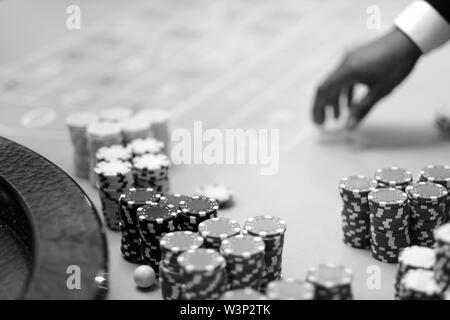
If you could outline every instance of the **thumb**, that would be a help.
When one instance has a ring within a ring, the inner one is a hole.
[[[381,88],[372,88],[362,100],[350,106],[350,112],[349,117],[347,121],[347,129],[351,130],[355,129],[361,121],[369,112],[376,103],[383,97]]]

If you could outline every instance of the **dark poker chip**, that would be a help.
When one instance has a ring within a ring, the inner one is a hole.
[[[136,209],[139,207],[152,202],[159,202],[161,195],[157,194],[153,188],[129,188],[125,193],[120,196],[119,200],[122,205],[128,208],[132,209]]]
[[[211,214],[218,211],[219,207],[217,202],[215,199],[202,196],[193,196],[185,201],[181,201],[180,205],[180,209],[184,215],[193,216],[203,217]]]

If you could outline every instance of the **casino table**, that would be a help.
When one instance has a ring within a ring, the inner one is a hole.
[[[343,264],[354,271],[353,288],[355,299],[392,299],[395,266],[375,261],[368,252],[345,246],[341,241],[339,179],[354,174],[372,175],[376,169],[387,166],[403,167],[417,174],[420,168],[428,164],[450,164],[449,143],[440,139],[433,125],[433,117],[436,110],[450,103],[449,81],[450,77],[449,47],[440,49],[423,58],[408,79],[378,105],[361,127],[351,134],[339,129],[339,123],[331,123],[325,131],[312,126],[310,108],[316,86],[349,48],[378,36],[390,28],[392,19],[410,1],[312,0],[241,0],[221,1],[217,0],[77,1],[82,13],[81,29],[69,30],[66,26],[67,8],[73,1],[33,0],[0,1],[0,134],[41,154],[72,176],[101,212],[98,194],[88,181],[74,177],[72,149],[64,119],[71,112],[82,110],[94,111],[113,106],[132,106],[139,104],[169,110],[171,130],[184,128],[193,134],[195,121],[201,121],[204,129],[277,129],[279,133],[279,164],[275,174],[261,175],[262,164],[182,164],[171,167],[171,185],[175,193],[191,194],[198,185],[215,182],[231,186],[235,192],[235,206],[218,213],[242,223],[251,216],[269,214],[283,218],[287,224],[283,261],[283,277],[303,278],[309,267],[324,262]],[[107,231],[109,262],[109,299],[161,299],[158,287],[142,290],[136,288],[132,276],[136,266],[122,259],[119,251],[120,233]],[[371,28],[366,21],[374,5],[380,10],[380,28]],[[378,281],[372,282],[374,274]]]

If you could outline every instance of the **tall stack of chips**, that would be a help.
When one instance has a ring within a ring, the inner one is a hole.
[[[369,216],[370,210],[368,200],[368,194],[377,187],[377,181],[365,176],[349,176],[340,181],[339,186],[340,194],[343,201],[342,213],[342,220],[343,240],[345,244],[355,248],[365,249],[370,247],[370,225]]]
[[[398,256],[402,248],[410,246],[409,225],[409,213],[406,193],[395,188],[382,188],[370,192],[368,197],[370,209],[370,224],[371,246],[372,256],[377,260],[388,263],[396,263],[398,260]]]
[[[225,257],[227,264],[228,284],[231,289],[250,287],[255,290],[259,290],[262,283],[263,274],[265,267],[264,258],[265,246],[263,241],[260,237],[256,237],[251,235],[236,235],[222,241],[220,248],[220,253]]]
[[[203,238],[197,234],[190,231],[176,231],[164,235],[160,241],[160,246],[162,257],[162,259],[159,270],[159,275],[163,300],[178,300],[183,298],[183,286],[184,280],[181,273],[181,268],[177,260],[182,253],[190,250],[197,249],[203,246]]]
[[[159,193],[164,194],[170,193],[169,172],[170,161],[166,155],[162,154],[144,154],[144,155],[133,158],[133,165],[135,177],[135,182],[136,186],[141,187],[150,187],[154,189]]]
[[[120,228],[122,232],[121,245],[121,251],[124,258],[131,262],[137,263],[142,262],[141,238],[138,224],[137,209],[142,206],[151,203],[158,202],[160,197],[152,188],[131,188],[119,197]]]
[[[219,299],[225,291],[227,286],[227,282],[226,263],[224,258],[216,251],[212,249],[197,249],[193,250],[189,250],[181,254],[177,259],[177,261],[181,268],[181,272],[182,276],[185,280],[183,291],[184,299],[189,300]]]
[[[117,124],[110,122],[104,122],[96,121],[91,123],[87,129],[87,136],[89,155],[89,167],[94,168],[96,161],[96,153],[101,147],[115,145],[122,143],[122,137],[120,132],[120,128]],[[89,179],[94,187],[95,186],[96,180],[95,174],[92,169],[89,175]]]
[[[446,215],[446,222],[450,220],[450,166],[446,165],[430,165],[421,169],[419,176],[419,181],[426,182],[431,182],[436,183],[441,185],[447,189]]]
[[[442,289],[438,285],[435,280],[433,276],[433,271],[427,270],[418,269],[416,270],[410,270],[406,272],[401,281],[398,296],[399,300],[443,300]]]
[[[436,241],[435,247],[436,261],[434,268],[434,277],[441,288],[446,289],[450,288],[450,223],[448,223],[435,230],[434,236]]]
[[[235,220],[227,218],[211,218],[200,223],[198,227],[198,231],[200,235],[204,238],[205,248],[211,248],[217,250],[220,248],[222,241],[228,238],[238,234],[241,232],[240,226]]]
[[[146,119],[150,125],[153,135],[156,139],[163,142],[166,152],[169,152],[170,148],[170,144],[169,113],[163,110],[159,109],[152,109],[146,108],[137,112],[135,116],[139,118]]]
[[[314,285],[315,289],[315,295],[314,299],[321,300],[351,300],[353,297],[351,286],[353,275],[352,271],[350,269],[340,265],[330,264],[320,264],[317,266],[313,267],[308,270],[306,278],[307,281]]]
[[[263,279],[260,289],[264,291],[269,282],[280,279],[282,270],[282,259],[284,240],[286,229],[286,225],[285,221],[277,217],[267,215],[262,216],[257,216],[250,218],[244,223],[244,231],[250,235],[261,237],[265,245],[265,252],[264,256],[265,264]]]
[[[66,124],[68,128],[72,144],[74,148],[73,161],[74,162],[75,174],[78,177],[87,179],[89,176],[90,167],[89,162],[89,152],[87,138],[87,129],[91,123],[95,121],[98,117],[95,114],[87,112],[81,112],[79,113],[70,114],[66,119]]]
[[[230,290],[224,293],[220,300],[267,300],[266,296],[260,293],[260,292],[250,288],[245,288],[241,289],[238,289]]]
[[[113,230],[120,230],[119,221],[120,223],[119,202],[119,198],[121,194],[133,186],[134,182],[131,163],[118,160],[108,162],[104,161],[98,162],[94,169],[97,176],[97,181],[103,214],[107,226]]]
[[[385,168],[378,169],[375,173],[374,177],[378,184],[378,188],[390,188],[388,187],[396,188],[403,191],[405,190],[406,186],[410,185],[413,181],[413,176],[411,172],[399,167],[387,167]]]
[[[438,227],[444,223],[446,219],[446,214],[445,210],[448,192],[446,188],[439,184],[428,182],[418,182],[406,188],[409,204],[411,210],[410,219],[410,226],[412,243],[421,246],[433,246],[434,242],[434,237],[433,233],[434,229]]]
[[[161,259],[160,241],[164,235],[170,232],[176,231],[178,227],[177,214],[178,216],[178,210],[172,205],[161,204],[156,202],[153,202],[142,206],[137,209],[138,224],[141,237],[141,243],[143,262],[149,265],[158,273]]]
[[[112,146],[101,147],[96,153],[96,162],[107,161],[105,162],[118,160],[121,161],[130,162],[132,158],[132,156],[131,151],[127,148],[121,145],[110,145]]]
[[[403,249],[400,254],[398,260],[398,264],[394,287],[395,289],[395,298],[398,299],[400,287],[400,283],[406,273],[410,270],[415,270],[419,269],[432,271],[436,260],[434,251],[430,248],[426,247],[415,246],[411,246]]]
[[[120,123],[122,134],[123,139],[126,144],[136,139],[145,139],[152,136],[150,125],[146,119],[141,118],[134,116],[130,118],[122,121]]]
[[[202,196],[193,196],[184,201],[180,201],[180,208],[179,221],[181,230],[186,230],[196,232],[198,232],[198,225],[202,222],[208,219],[217,217],[219,207],[217,202],[215,199],[209,198]]]
[[[129,141],[128,145],[127,146],[131,151],[134,157],[141,156],[145,154],[158,154],[163,152],[164,150],[164,143],[160,141],[150,137],[148,137],[144,139],[136,139]]]
[[[313,300],[315,296],[315,286],[308,282],[292,279],[284,279],[270,282],[267,287],[266,294],[269,299],[276,300]]]

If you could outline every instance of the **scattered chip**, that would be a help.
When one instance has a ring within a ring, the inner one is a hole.
[[[230,207],[233,203],[234,198],[232,189],[226,186],[218,184],[209,184],[198,187],[194,192],[195,195],[200,195],[215,199],[218,203],[220,208],[226,208]]]

